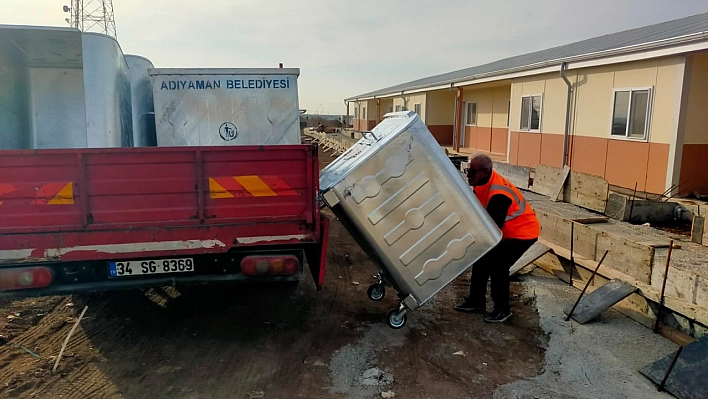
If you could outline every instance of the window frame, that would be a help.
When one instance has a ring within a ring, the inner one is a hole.
[[[522,95],[520,99],[520,108],[524,107],[523,106],[523,98],[531,98],[531,107],[529,111],[529,128],[527,129],[522,128],[522,115],[520,115],[519,124],[519,131],[521,132],[540,133],[542,130],[542,126],[543,118],[542,118],[544,102],[543,93],[539,93],[533,94]],[[537,129],[531,129],[531,120],[533,105],[533,97],[540,97],[540,105],[541,105],[539,113],[539,125]]]
[[[421,103],[417,103],[415,104],[414,105],[414,112],[419,115],[418,116],[422,118],[422,105]],[[417,107],[420,110],[416,110]]]
[[[478,102],[476,101],[468,101],[470,102],[466,102],[465,117],[465,126],[478,126]],[[469,111],[471,103],[475,105],[475,115],[474,122],[473,124],[469,123],[468,124],[469,118]]]
[[[636,87],[631,87],[613,88],[610,104],[611,108],[610,115],[609,135],[610,139],[640,142],[648,142],[651,125],[651,118],[653,107],[653,96],[654,86],[638,86]],[[629,136],[629,131],[631,118],[631,114],[633,98],[632,93],[640,91],[648,91],[648,94],[644,134],[642,138]],[[612,134],[612,128],[614,120],[615,104],[616,92],[630,92],[627,113],[627,123],[625,129],[625,135],[623,136]]]
[[[361,111],[362,120],[367,120],[367,116],[366,111],[367,111],[367,107],[363,106],[365,107],[362,107],[362,113]]]
[[[395,105],[395,112],[401,112],[402,110],[402,105]]]

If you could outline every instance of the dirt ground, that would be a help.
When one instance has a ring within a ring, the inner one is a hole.
[[[89,295],[2,300],[0,306],[0,397],[33,398],[328,398],[360,399],[382,397],[411,398],[490,398],[497,386],[540,374],[547,339],[540,329],[535,306],[520,284],[512,285],[514,318],[506,325],[485,325],[481,316],[457,313],[451,307],[467,292],[468,274],[454,282],[423,308],[409,314],[408,324],[401,330],[389,329],[384,320],[387,311],[396,306],[395,293],[390,290],[383,302],[370,302],[365,293],[377,270],[331,213],[327,213],[332,221],[328,259],[328,270],[324,290],[318,293],[309,277],[296,287],[238,285],[168,288]],[[56,373],[50,371],[66,336],[85,304],[89,309],[69,344]],[[325,165],[332,157],[321,155]]]

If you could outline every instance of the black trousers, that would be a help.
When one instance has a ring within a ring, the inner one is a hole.
[[[509,298],[509,289],[510,285],[509,272],[511,267],[537,240],[506,239],[501,241],[498,245],[473,264],[470,287],[470,300],[475,306],[484,307],[486,303],[487,282],[491,277],[491,296],[494,303],[494,307],[495,311],[510,311]]]

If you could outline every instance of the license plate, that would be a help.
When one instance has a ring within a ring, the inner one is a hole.
[[[131,261],[109,262],[109,277],[124,277],[146,275],[176,273],[190,272],[194,272],[194,263],[192,258],[182,258],[180,259],[167,259],[153,260]]]

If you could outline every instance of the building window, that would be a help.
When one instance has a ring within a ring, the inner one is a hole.
[[[414,112],[420,116],[421,116],[421,104],[414,104]]]
[[[476,126],[477,124],[477,103],[467,103],[466,116],[466,125]]]
[[[520,130],[525,131],[540,131],[540,123],[542,102],[541,95],[536,95],[534,96],[530,96],[522,97],[521,108],[521,117]]]
[[[366,107],[362,107],[362,119],[365,120],[367,119],[366,112]]]
[[[356,108],[354,110],[354,119],[359,119],[359,110],[360,109]]]
[[[393,112],[393,107],[388,107],[388,113]]]
[[[396,105],[395,107],[395,111],[398,112],[400,112],[402,109],[401,105]]]
[[[611,136],[645,140],[648,135],[651,89],[642,89],[615,90],[614,94],[613,115],[611,132]]]

